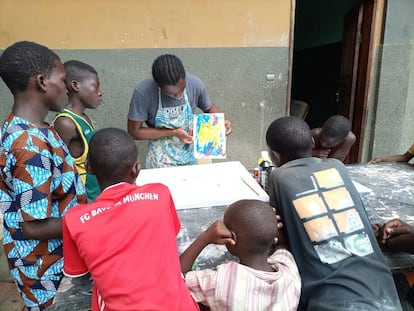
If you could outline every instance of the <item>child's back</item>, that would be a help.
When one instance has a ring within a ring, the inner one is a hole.
[[[88,169],[95,172],[99,182],[104,191],[99,195],[94,203],[80,205],[65,216],[63,228],[64,242],[64,274],[74,277],[90,272],[94,282],[94,294],[92,298],[92,310],[108,311],[119,310],[198,310],[197,304],[192,298],[182,278],[176,240],[180,225],[169,189],[161,184],[149,184],[137,187],[134,183],[139,171],[138,150],[133,140],[125,131],[118,129],[104,129],[97,132],[91,140]]]
[[[309,127],[303,121],[296,118],[287,117],[278,119],[271,124],[267,133],[267,141],[279,167],[271,173],[270,204],[276,207],[281,216],[290,243],[291,249],[300,270],[302,281],[301,310],[316,310],[320,311],[331,310],[401,310],[398,297],[391,274],[378,245],[359,195],[352,183],[344,164],[335,159],[322,159],[311,157],[312,140]]]

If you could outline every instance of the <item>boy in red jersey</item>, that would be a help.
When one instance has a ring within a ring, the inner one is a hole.
[[[95,174],[102,190],[94,203],[79,205],[64,218],[63,232],[64,236],[64,272],[67,276],[74,277],[84,275],[89,271],[94,281],[94,287],[92,301],[92,310],[108,311],[123,310],[198,310],[198,306],[191,296],[182,278],[178,252],[176,244],[176,238],[180,225],[169,189],[161,184],[149,184],[142,186],[134,185],[140,169],[137,147],[129,134],[120,129],[107,128],[96,132],[90,142],[89,159],[86,165],[88,172]]]

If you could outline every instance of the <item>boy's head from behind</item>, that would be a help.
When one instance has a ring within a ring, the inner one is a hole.
[[[334,115],[327,119],[322,128],[321,132],[319,136],[319,143],[321,147],[326,148],[331,148],[342,142],[346,138],[348,134],[351,129],[351,124],[349,120],[343,116],[339,115]]]
[[[29,83],[29,79],[38,75],[49,76],[52,71],[60,62],[60,58],[50,49],[42,45],[33,42],[25,41],[19,41],[5,49],[0,57],[0,76],[10,90],[13,95],[26,90]]]
[[[133,139],[126,131],[116,128],[104,128],[96,132],[92,138],[89,145],[89,150],[87,166],[88,166],[88,171],[95,174],[101,187],[121,182],[125,182],[134,183],[140,169],[140,165],[138,159],[138,149]]]
[[[234,245],[226,245],[230,253],[238,257],[259,254],[267,254],[274,242],[274,238],[278,236],[277,220],[275,212],[268,203],[258,200],[239,200],[228,206],[225,212],[223,221],[226,226],[233,234],[233,238],[237,243]]]
[[[68,90],[69,99],[73,100],[75,96],[82,104],[85,108],[96,109],[101,100],[102,94],[100,88],[100,83],[97,71],[91,66],[87,64],[80,61],[75,60],[71,60],[64,63],[64,67],[66,72],[66,86]]]
[[[307,123],[303,120],[299,118],[291,116],[287,116],[279,118],[272,122],[268,128],[266,135],[266,141],[268,146],[271,151],[271,156],[274,163],[279,166],[289,161],[301,158],[310,157],[312,154],[312,150],[314,143],[310,129]]]

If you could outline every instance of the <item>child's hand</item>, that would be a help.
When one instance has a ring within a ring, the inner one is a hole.
[[[283,224],[281,220],[281,216],[279,214],[278,215],[276,210],[273,206],[272,208],[274,211],[276,215],[277,224],[277,228],[279,229],[283,228]]]
[[[375,158],[369,161],[368,163],[373,164],[381,162],[383,162],[382,158],[378,157],[380,158]]]
[[[203,240],[209,244],[214,244],[225,245],[228,244],[233,245],[237,244],[233,237],[232,233],[225,225],[222,221],[217,220],[217,221],[210,225],[206,231],[204,231],[203,236]]]
[[[373,232],[378,243],[381,248],[385,247],[386,240],[385,242],[383,239],[383,224],[375,223],[373,224],[371,224],[371,229],[372,227]]]
[[[325,159],[326,157],[327,159],[331,151],[331,149],[316,149],[318,150],[314,150],[313,155],[319,158]]]
[[[190,271],[193,264],[197,257],[204,248],[209,244],[226,244],[235,245],[235,241],[232,237],[232,233],[225,225],[222,221],[216,221],[208,227],[205,231],[201,233],[191,245],[181,254],[180,258],[181,268],[183,273]]]
[[[371,226],[375,236],[378,239],[380,239],[380,237],[382,230],[382,225],[380,224],[372,224]]]
[[[385,245],[390,249],[396,251],[402,251],[410,253],[414,253],[414,243],[413,245],[414,237],[414,227],[406,223],[399,219],[394,219],[384,224],[382,228],[378,237],[379,242],[383,245]]]
[[[403,234],[413,234],[414,230],[414,228],[406,223],[399,219],[394,219],[384,224],[381,234],[380,238],[382,239],[383,243],[386,243],[386,240],[392,237]]]
[[[283,228],[283,224],[281,220],[281,216],[277,213],[277,210],[273,207],[271,208],[275,211],[276,221],[277,219],[278,236],[274,238],[274,241],[272,249],[270,253],[268,254],[271,255],[276,249],[280,248],[284,248],[289,249],[288,244],[288,240]]]

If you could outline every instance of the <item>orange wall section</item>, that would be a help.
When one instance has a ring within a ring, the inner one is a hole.
[[[167,0],[58,0],[0,0],[0,50],[5,48],[16,41],[25,40],[38,42],[54,49],[114,49],[137,48],[197,48],[220,47],[288,47],[289,41],[291,0],[183,0],[179,1]]]

